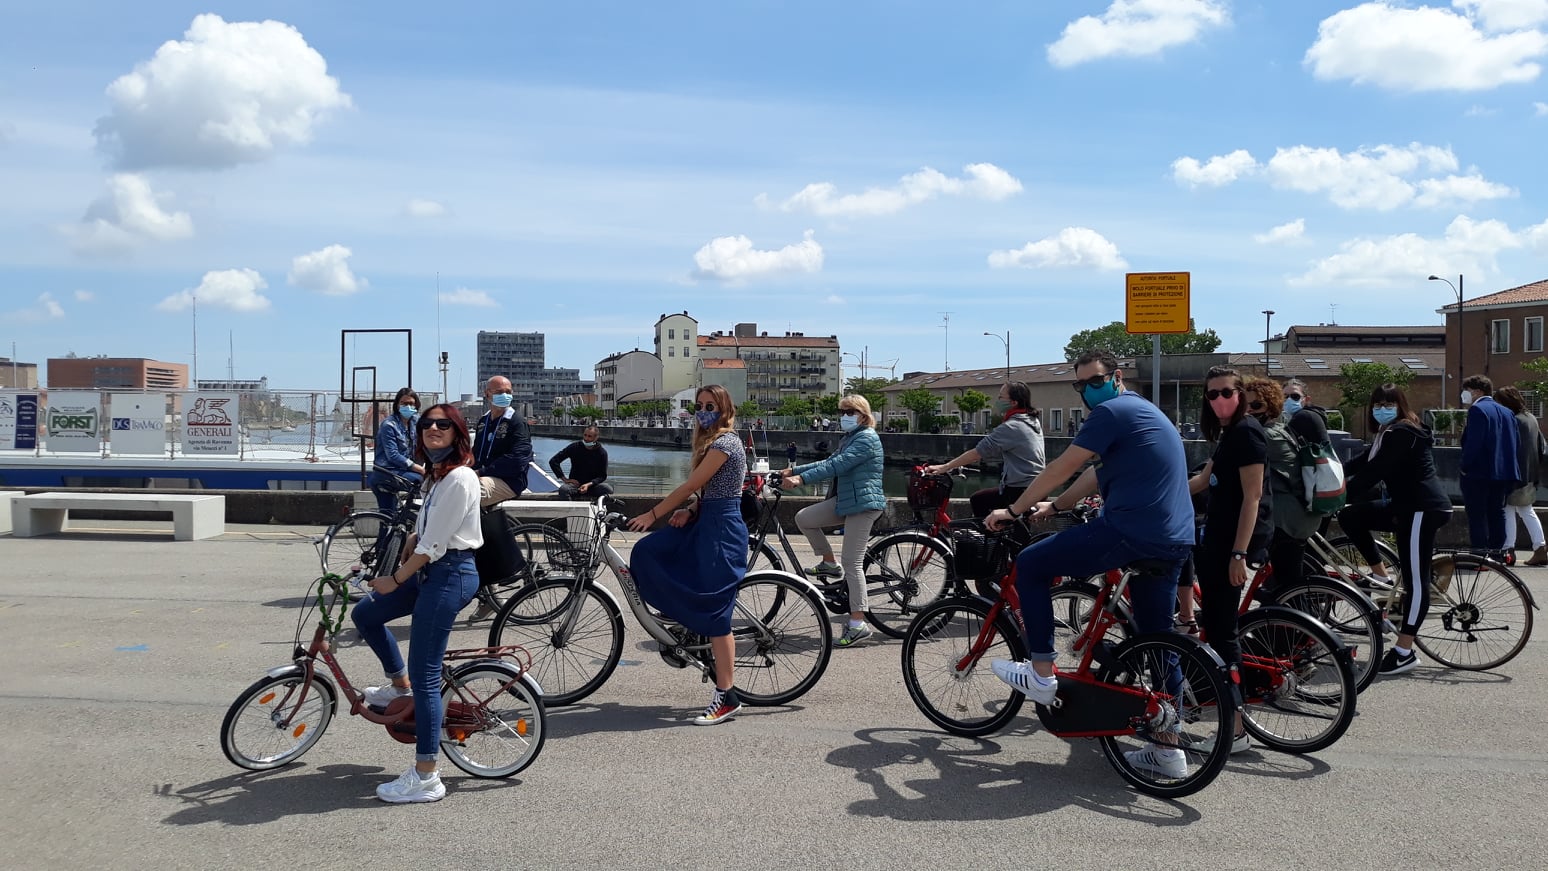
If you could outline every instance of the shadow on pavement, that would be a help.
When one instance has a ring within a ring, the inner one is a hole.
[[[547,709],[550,739],[611,732],[626,733],[672,728],[699,729],[691,721],[702,712],[702,707],[690,707],[690,699],[700,701],[707,700],[707,692],[702,698],[698,695],[686,696],[684,707],[674,707],[655,705],[629,705],[612,702],[594,704],[584,703]],[[759,716],[765,712],[790,711],[799,709],[792,707],[755,707],[747,706],[725,725],[730,728],[736,720]]]
[[[1225,771],[1235,774],[1286,780],[1303,780],[1323,775],[1331,771],[1331,767],[1321,760],[1309,755],[1282,754],[1255,744],[1248,752],[1230,758]]]
[[[1091,742],[1070,743],[1069,761],[1064,764],[1047,764],[1024,761],[1008,764],[992,760],[1002,747],[997,742],[903,729],[873,729],[855,733],[860,743],[836,749],[825,758],[829,764],[854,769],[856,779],[874,789],[875,798],[850,803],[848,810],[853,815],[908,821],[971,821],[1015,819],[1045,813],[1074,805],[1118,818],[1161,826],[1188,825],[1202,817],[1196,810],[1180,802],[1155,799],[1129,789]],[[919,796],[904,795],[884,774],[886,768],[911,765],[916,776],[902,781],[901,786]]]

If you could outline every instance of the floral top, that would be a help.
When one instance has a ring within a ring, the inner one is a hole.
[[[715,439],[710,446],[710,450],[718,450],[728,455],[726,461],[703,488],[702,499],[739,498],[746,472],[746,452],[738,436],[733,432],[726,432]]]

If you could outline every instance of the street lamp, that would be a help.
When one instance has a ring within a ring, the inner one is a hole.
[[[1004,336],[991,332],[984,332],[983,335],[996,338],[1002,341],[1005,345],[1006,359],[1006,383],[1009,384],[1011,377],[1010,371],[1011,367],[1010,358],[1010,332],[1008,329]]]
[[[1452,288],[1457,298],[1458,330],[1457,352],[1458,362],[1457,380],[1453,389],[1459,389],[1464,378],[1463,371],[1464,367],[1463,356],[1465,329],[1463,318],[1463,294],[1464,280],[1463,275],[1459,274],[1457,283],[1453,285],[1449,280],[1436,275],[1427,276],[1429,281],[1442,281]]]
[[[1265,359],[1269,354],[1269,342],[1271,338],[1271,321],[1272,317],[1276,312],[1272,310],[1263,310],[1262,312],[1266,317],[1264,348],[1264,353]],[[1268,361],[1265,360],[1265,366]]]
[[[860,372],[859,378],[863,380],[867,377],[863,357],[852,352],[841,352],[839,367],[839,387],[838,394],[841,398],[844,390],[843,365],[843,357],[851,357],[855,359]]]

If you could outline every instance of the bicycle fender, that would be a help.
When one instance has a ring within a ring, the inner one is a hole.
[[[476,666],[487,666],[492,665],[507,671],[514,677],[519,678],[532,687],[540,701],[543,695],[543,690],[540,683],[535,677],[511,660],[500,658],[491,657],[471,661],[453,670],[453,676],[459,675]]]
[[[286,665],[272,668],[266,672],[266,677],[272,679],[290,676],[304,676],[305,670],[302,666],[293,663]]]
[[[954,555],[954,547],[949,538],[936,538],[923,531],[915,529],[905,529],[879,536],[868,544],[866,551],[866,556],[871,556],[879,545],[898,540],[905,540],[923,543],[931,543],[944,546],[948,554]]]
[[[759,569],[745,574],[743,581],[768,577],[779,577],[798,586],[821,602],[823,598],[821,593],[815,585],[808,579],[790,572],[768,569]]]
[[[1253,614],[1260,614],[1264,616],[1256,619],[1265,619],[1278,616],[1285,619],[1285,615],[1291,615],[1288,620],[1303,619],[1309,621],[1329,635],[1338,645],[1340,651],[1347,646],[1324,623],[1313,616],[1297,609],[1282,605],[1268,605],[1251,610],[1239,617],[1239,621],[1245,621],[1251,619]]]

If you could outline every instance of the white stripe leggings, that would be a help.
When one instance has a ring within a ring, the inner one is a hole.
[[[1399,509],[1394,512],[1396,539],[1405,593],[1403,614],[1395,615],[1401,622],[1400,635],[1416,635],[1420,624],[1424,621],[1430,605],[1430,583],[1436,531],[1450,520],[1451,512],[1437,510],[1407,511]]]

